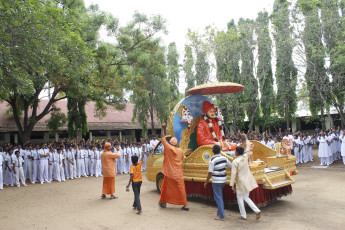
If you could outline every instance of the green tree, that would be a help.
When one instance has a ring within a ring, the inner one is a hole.
[[[141,54],[141,56],[133,69],[133,80],[132,84],[133,94],[130,99],[135,103],[133,121],[137,119],[141,125],[145,134],[147,130],[147,121],[150,119],[151,123],[152,134],[155,134],[154,123],[154,118],[157,117],[162,122],[166,122],[168,115],[168,104],[166,98],[166,92],[169,91],[168,80],[166,75],[165,56],[164,49],[159,46],[159,40],[145,40],[147,51]]]
[[[243,19],[241,18],[238,24],[240,40],[241,40],[241,53],[240,51],[241,57],[241,81],[245,87],[245,92],[243,96],[243,101],[246,111],[247,115],[250,120],[249,131],[253,130],[254,119],[258,117],[258,109],[259,105],[258,96],[258,82],[254,75],[254,54],[253,54],[255,42],[253,38],[254,26],[254,22],[249,19]]]
[[[30,0],[26,1],[16,0],[12,1],[0,1],[0,22],[1,26],[0,37],[1,44],[0,49],[0,79],[1,83],[0,99],[4,100],[9,103],[13,111],[14,119],[17,126],[20,139],[24,143],[30,140],[31,133],[36,123],[46,115],[54,110],[52,106],[56,101],[64,99],[71,88],[81,85],[80,76],[89,74],[92,69],[92,51],[88,49],[80,33],[80,15],[75,8],[83,6],[83,1],[66,1],[62,2]],[[39,96],[48,85],[51,89],[50,98],[40,113],[38,107],[40,100]],[[20,113],[24,113],[22,122],[20,119]]]
[[[266,128],[270,128],[269,122],[271,119],[271,115],[275,107],[275,94],[273,86],[273,78],[271,62],[272,58],[272,43],[269,32],[269,20],[268,13],[265,11],[259,12],[256,21],[255,31],[257,36],[258,53],[257,76],[259,80],[260,86],[260,92],[261,94],[260,103],[264,120],[265,121],[264,126]]]
[[[342,126],[345,127],[345,115],[344,111],[345,93],[345,77],[344,58],[345,54],[344,49],[345,45],[344,22],[344,15],[340,16],[339,12],[344,12],[344,1],[332,0],[322,0],[319,5],[321,10],[322,30],[324,41],[326,45],[326,50],[329,57],[330,65],[328,71],[328,73],[332,76],[332,80],[329,87],[328,85],[325,85],[323,90],[325,90],[333,105],[336,109],[341,118]]]
[[[292,29],[290,23],[290,14],[289,7],[290,3],[286,0],[275,0],[273,7],[273,12],[271,16],[272,23],[273,25],[275,46],[276,48],[276,70],[275,74],[277,85],[277,106],[279,114],[285,118],[287,128],[291,127],[290,126],[290,122],[291,118],[294,114],[297,108],[296,96],[297,70],[294,65],[292,58],[292,53],[294,44],[292,37]]]
[[[185,74],[185,79],[187,84],[186,91],[187,91],[195,86],[195,79],[193,69],[194,64],[194,60],[193,56],[192,49],[189,45],[185,45],[185,52],[184,61],[183,70]]]
[[[300,10],[303,15],[304,19],[304,29],[301,35],[304,47],[304,51],[306,66],[305,79],[307,83],[307,88],[309,96],[309,108],[313,116],[317,116],[319,111],[323,111],[325,107],[327,109],[330,120],[332,120],[329,111],[329,107],[330,101],[325,90],[325,86],[330,87],[330,83],[329,78],[326,71],[325,62],[325,57],[326,49],[322,41],[322,25],[319,17],[318,8],[319,3],[315,1],[309,0],[300,0],[297,5],[298,9]]]
[[[51,116],[49,120],[48,121],[47,125],[49,129],[51,129],[53,134],[57,134],[60,127],[62,127],[67,121],[66,117],[64,113],[62,113],[60,108],[54,108],[54,109],[50,114]]]
[[[240,66],[239,68],[240,59],[241,41],[238,35],[237,28],[233,20],[228,23],[228,30],[225,32],[221,31],[217,33],[215,40],[215,49],[214,49],[216,61],[217,73],[217,80],[221,82],[230,82],[241,83]],[[244,111],[243,96],[243,92],[238,92],[240,93],[217,95],[217,100],[218,104],[222,111],[224,116],[226,128],[229,130],[228,123],[232,123],[233,127],[233,132],[237,132],[238,129],[243,127],[243,121],[245,116]]]
[[[169,110],[175,106],[179,99],[179,71],[179,65],[178,63],[179,55],[177,51],[175,42],[169,44],[168,48],[167,61],[167,65],[168,77],[169,81],[170,95]]]

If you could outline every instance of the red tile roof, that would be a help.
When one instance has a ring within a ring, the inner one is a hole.
[[[123,110],[116,110],[112,107],[108,106],[108,108],[105,117],[101,118],[96,117],[95,106],[95,102],[88,102],[86,105],[87,123],[88,121],[89,130],[110,130],[133,129],[141,129],[138,122],[132,122],[133,111],[135,104],[127,104]],[[6,115],[6,111],[11,107],[5,102],[0,102],[0,131],[16,131],[17,129],[14,120],[10,118]],[[48,114],[40,120],[35,127],[33,131],[47,131],[46,123],[50,117],[50,114]],[[61,113],[62,112],[67,115],[67,100],[62,100],[55,103],[55,106],[61,109]],[[38,108],[37,115],[44,109],[48,102],[48,100],[41,100]],[[155,129],[160,127],[155,118]],[[66,127],[65,127],[60,128],[65,131]]]

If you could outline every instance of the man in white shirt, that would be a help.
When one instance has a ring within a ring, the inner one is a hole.
[[[16,180],[17,187],[20,187],[20,184],[19,179],[23,185],[24,186],[26,187],[27,186],[25,182],[23,166],[24,165],[24,161],[23,159],[20,155],[20,151],[18,150],[17,149],[15,153],[16,157],[14,161],[14,172]]]
[[[154,149],[154,148],[159,142],[159,140],[158,140],[156,135],[154,135],[152,140],[150,142],[150,150]]]
[[[42,144],[40,150],[39,148],[38,152],[40,159],[40,175],[39,179],[42,185],[45,181],[47,183],[51,183],[50,182],[48,178],[48,159],[50,155],[49,152],[49,148],[48,151],[47,151],[44,144]]]
[[[2,153],[2,147],[0,147],[0,190],[3,190],[3,169],[4,159]]]

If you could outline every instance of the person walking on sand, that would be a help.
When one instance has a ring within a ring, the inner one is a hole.
[[[140,191],[142,183],[142,170],[141,170],[143,163],[143,154],[141,157],[138,163],[138,156],[134,155],[131,158],[132,164],[130,167],[130,176],[128,184],[126,187],[127,192],[129,189],[130,184],[132,183],[132,187],[134,195],[134,197],[133,208],[137,210],[138,211],[137,213],[139,216],[142,212],[142,209],[140,199]]]
[[[249,197],[249,192],[258,187],[258,186],[249,168],[248,161],[248,154],[249,148],[247,148],[245,152],[243,147],[237,147],[235,152],[237,157],[233,160],[232,165],[230,184],[233,190],[236,194],[241,216],[240,215],[239,219],[246,220],[246,211],[244,205],[244,200],[248,204],[251,209],[256,213],[256,220],[260,219],[261,212]],[[246,140],[247,142],[247,135],[243,134]],[[235,179],[236,181],[236,187],[235,184]]]
[[[211,178],[212,176],[212,186],[214,199],[216,202],[218,208],[216,221],[217,220],[224,221],[225,219],[224,208],[223,193],[222,191],[226,183],[227,179],[226,167],[227,168],[231,168],[231,164],[229,160],[225,157],[220,154],[221,148],[219,145],[214,145],[212,150],[214,154],[214,155],[209,162],[208,175],[206,180],[204,184],[204,188],[206,189],[208,182]]]
[[[164,153],[163,168],[162,172],[164,176],[163,182],[161,190],[161,196],[159,201],[159,205],[163,208],[166,208],[166,203],[174,204],[179,205],[184,205],[181,209],[185,211],[189,211],[189,208],[187,206],[187,200],[182,168],[182,163],[184,156],[182,149],[176,147],[177,143],[177,139],[174,137],[170,139],[170,144],[167,142],[164,130],[167,124],[163,124],[161,131],[161,141],[164,146]]]
[[[110,200],[118,198],[114,196],[115,192],[115,180],[116,170],[115,166],[116,158],[119,158],[121,155],[118,148],[118,153],[113,153],[110,151],[112,148],[111,144],[107,141],[104,146],[104,150],[102,154],[101,155],[101,161],[103,172],[103,186],[101,198],[103,199],[106,198],[106,195],[110,195]]]

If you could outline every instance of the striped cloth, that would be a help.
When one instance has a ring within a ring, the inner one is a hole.
[[[212,183],[226,183],[227,178],[226,167],[231,168],[231,164],[227,158],[219,154],[215,154],[211,159],[209,163],[208,173],[209,172],[213,173],[212,174]]]

